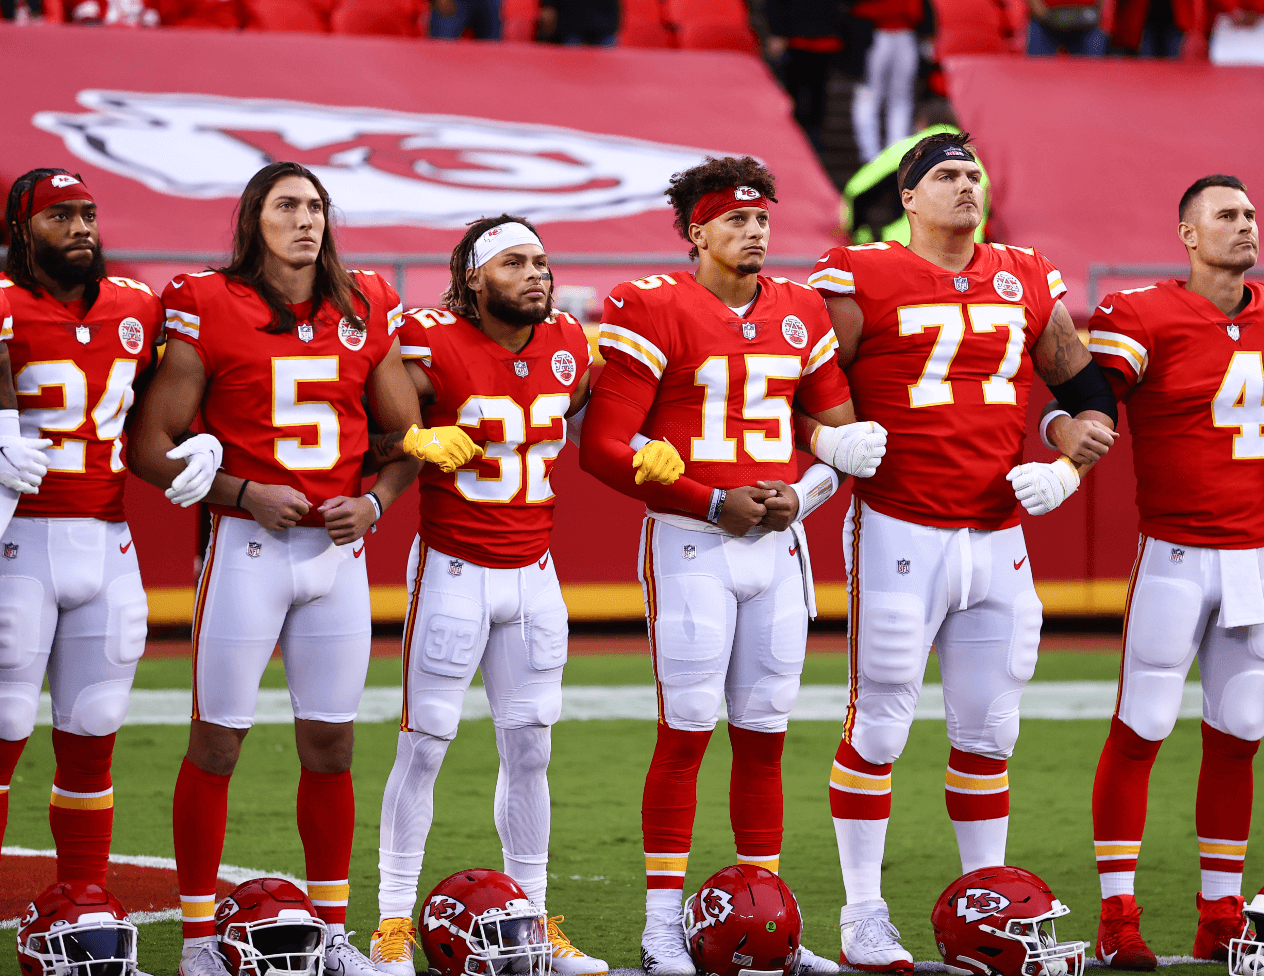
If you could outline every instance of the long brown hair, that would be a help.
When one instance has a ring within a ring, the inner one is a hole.
[[[468,285],[468,263],[476,240],[489,230],[502,224],[514,222],[522,224],[539,237],[538,231],[533,224],[524,217],[504,213],[495,217],[485,217],[468,224],[466,232],[451,254],[450,263],[450,282],[441,299],[447,309],[471,321],[478,321],[480,317],[476,296]],[[552,300],[557,281],[550,279],[548,316],[554,312]]]
[[[274,185],[283,178],[297,176],[310,181],[321,200],[326,222],[317,261],[312,300],[313,316],[326,301],[353,325],[363,327],[370,313],[370,304],[338,257],[333,233],[331,201],[328,193],[316,175],[298,163],[281,161],[264,167],[251,177],[236,207],[232,257],[228,265],[217,270],[232,281],[253,288],[272,311],[272,319],[263,330],[277,335],[294,331],[298,319],[280,293],[265,276],[265,259],[267,252],[261,229],[261,213],[267,197]]]

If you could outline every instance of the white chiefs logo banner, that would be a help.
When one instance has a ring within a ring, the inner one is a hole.
[[[464,904],[451,897],[442,894],[432,896],[425,907],[422,918],[422,924],[427,931],[439,928],[448,928],[454,919],[462,913],[466,908]]]
[[[956,910],[957,916],[965,919],[967,923],[972,923],[1000,912],[1010,905],[1011,901],[1003,895],[988,888],[966,888],[965,894],[957,897]]]
[[[294,160],[309,168],[324,183],[348,226],[404,225],[458,230],[481,215],[505,212],[523,215],[535,222],[606,219],[667,207],[664,194],[670,175],[724,153],[542,125],[518,124],[488,119],[199,94],[126,92],[88,89],[76,95],[87,113],[37,112],[33,125],[61,137],[70,151],[85,161],[139,182],[160,193],[193,199],[237,198],[250,177],[261,167],[278,160]]]

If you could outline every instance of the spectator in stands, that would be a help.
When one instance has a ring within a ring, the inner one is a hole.
[[[42,0],[25,0],[25,4],[21,0],[0,0],[0,19],[7,20],[17,20],[21,21],[43,16],[43,9]]]
[[[938,62],[957,54],[1000,54],[1023,53],[1026,45],[1027,21],[1026,0],[931,0],[938,29],[935,36],[935,55]]]
[[[1117,0],[1111,17],[1105,18],[1112,53],[1148,57],[1176,58],[1183,54],[1195,58],[1205,58],[1208,23],[1206,0]],[[1182,51],[1187,44],[1191,50]]]
[[[469,27],[475,38],[481,40],[500,40],[502,29],[499,0],[433,0],[430,16],[430,37],[437,39],[459,39]]]
[[[568,45],[587,45],[610,47],[615,46],[620,23],[620,0],[541,0],[540,5],[538,34],[541,40]]]
[[[855,134],[862,161],[868,162],[876,158],[884,147],[909,136],[913,119],[914,88],[919,64],[918,44],[915,29],[924,17],[923,0],[860,0],[851,6],[852,17],[871,22],[874,27],[873,38],[865,57],[865,79],[854,89],[852,111]],[[880,117],[885,106],[885,141],[880,133]]]
[[[794,117],[817,151],[821,152],[826,106],[826,89],[831,63],[842,48],[841,31],[841,4],[832,0],[768,0],[765,7],[769,34],[766,43],[767,56],[794,102]]]
[[[159,25],[160,19],[158,10],[151,7],[143,0],[76,0],[69,0],[65,3],[66,21],[81,24],[94,24],[116,27],[154,27]]]
[[[1072,55],[1100,56],[1106,53],[1107,36],[1100,27],[1101,3],[1086,4],[1079,0],[1028,0],[1030,16],[1028,35],[1027,54],[1035,56],[1055,55],[1060,49]]]

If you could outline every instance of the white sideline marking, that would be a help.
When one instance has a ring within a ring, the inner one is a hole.
[[[1020,709],[1023,718],[1064,720],[1107,719],[1113,715],[1117,688],[1114,681],[1078,681],[1070,682],[1033,682],[1026,687]],[[609,686],[565,686],[561,720],[657,720],[656,692],[651,685]],[[126,721],[130,724],[185,726],[190,722],[190,693],[186,690],[149,690],[133,689]],[[848,697],[847,685],[809,685],[801,687],[792,720],[843,721]],[[369,687],[363,692],[358,719],[365,722],[393,721],[400,717],[402,697],[399,687]],[[262,689],[259,694],[255,718],[256,724],[291,723],[294,717],[288,692],[283,689]],[[914,718],[944,720],[943,688],[941,684],[925,684]],[[482,686],[473,686],[467,691],[462,718],[469,720],[490,718],[490,708]],[[1179,718],[1201,718],[1202,698],[1199,683],[1185,683]],[[51,703],[47,692],[41,695],[37,724],[51,725]]]

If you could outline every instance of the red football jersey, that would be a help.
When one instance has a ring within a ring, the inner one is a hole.
[[[0,285],[0,342],[5,342],[12,339],[12,309],[2,288],[12,284],[6,278]]]
[[[606,300],[598,344],[609,365],[598,384],[608,392],[625,375],[639,382],[622,395],[640,399],[647,414],[639,431],[650,439],[667,439],[686,462],[683,480],[706,489],[700,500],[709,499],[710,488],[731,489],[764,480],[794,481],[798,478],[792,417],[794,403],[810,414],[836,407],[850,399],[847,383],[835,360],[837,344],[824,303],[810,288],[783,278],[758,277],[758,296],[743,316],[734,312],[685,270],[619,284]],[[674,511],[696,517],[697,509],[670,507]]]
[[[1123,398],[1133,442],[1133,455],[1141,533],[1178,544],[1233,549],[1264,547],[1264,512],[1259,499],[1264,478],[1264,285],[1247,283],[1252,299],[1238,317],[1227,317],[1209,300],[1184,288],[1184,281],[1172,279],[1153,286],[1111,294],[1103,300],[1090,321],[1089,351],[1101,366],[1119,372],[1131,389]]]
[[[854,493],[880,513],[929,526],[998,529],[1016,525],[1018,505],[1005,473],[1022,461],[1027,406],[1033,373],[1030,351],[1050,319],[1057,300],[1066,290],[1059,272],[1036,250],[996,244],[976,244],[974,258],[960,274],[941,269],[895,242],[833,248],[818,263],[809,281],[825,296],[853,296],[863,310],[864,322],[857,357],[847,370],[858,418],[876,421],[889,430],[888,451],[874,477],[855,481]]]
[[[445,309],[416,309],[406,313],[400,333],[403,356],[421,365],[436,391],[435,401],[423,410],[426,427],[461,425],[485,453],[454,473],[443,473],[438,466],[425,465],[419,478],[422,541],[436,550],[488,567],[523,567],[548,552],[555,503],[549,475],[566,442],[565,417],[570,410],[571,397],[593,360],[582,326],[571,315],[560,312],[537,326],[528,345],[515,355],[491,339],[469,321]]]
[[[163,332],[162,303],[146,284],[121,277],[101,279],[97,296],[82,318],[44,291],[38,296],[6,279],[0,279],[0,294],[8,298],[14,326],[8,344],[23,436],[52,439],[54,445],[45,450],[51,465],[37,494],[22,494],[15,514],[26,517],[90,517],[110,521],[124,521],[124,422],[135,397],[133,385],[152,363]]]
[[[300,323],[290,334],[271,334],[262,329],[271,321],[271,310],[252,288],[233,283],[218,271],[178,275],[163,292],[168,334],[189,343],[202,359],[208,379],[201,410],[206,429],[224,444],[223,468],[227,473],[261,483],[287,485],[303,493],[313,507],[299,524],[322,527],[325,521],[315,508],[333,496],[359,496],[363,455],[368,447],[367,417],[361,398],[369,375],[390,350],[403,311],[393,287],[371,271],[351,273],[370,304],[364,329],[355,329],[327,303],[311,318],[309,304],[294,307]],[[213,513],[253,519],[246,510],[212,504]]]

